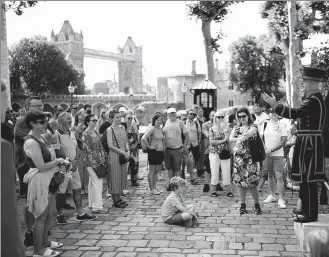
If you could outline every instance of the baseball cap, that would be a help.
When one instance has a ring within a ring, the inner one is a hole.
[[[176,109],[174,108],[169,108],[167,111],[168,115],[170,113],[176,113]]]
[[[119,112],[125,112],[127,109],[124,107],[120,107],[119,110]]]

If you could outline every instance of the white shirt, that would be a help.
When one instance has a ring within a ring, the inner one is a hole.
[[[72,161],[73,160],[76,158],[77,141],[75,136],[73,132],[71,130],[69,134],[60,134],[57,130],[56,132],[57,134],[60,140],[59,140],[62,147],[66,156]]]
[[[265,121],[269,119],[269,117],[266,113],[262,112],[258,117],[255,113],[256,119],[254,122],[255,126],[256,124],[258,128],[258,131],[260,131],[262,125]]]
[[[261,127],[260,134],[262,136],[264,135],[265,147],[268,151],[276,147],[281,142],[281,138],[288,135],[288,134],[286,126],[279,121],[275,122],[271,121],[268,121],[264,133],[264,122]],[[282,157],[284,156],[284,152],[283,147],[271,153],[270,156],[277,156]]]

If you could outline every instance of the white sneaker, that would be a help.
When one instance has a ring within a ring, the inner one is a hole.
[[[272,195],[268,195],[268,197],[262,202],[267,203],[275,202],[276,200],[276,198]]]
[[[278,204],[281,209],[285,209],[286,208],[285,201],[283,199],[279,199],[278,202]]]
[[[129,191],[127,190],[123,190],[123,195],[125,195],[129,194]]]
[[[106,196],[110,198],[111,198],[111,195],[108,190]]]
[[[154,189],[150,192],[155,195],[159,195],[161,193],[155,189]]]

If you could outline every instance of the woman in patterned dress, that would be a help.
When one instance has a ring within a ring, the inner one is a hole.
[[[139,134],[137,126],[133,121],[133,117],[131,113],[127,112],[125,119],[127,125],[126,132],[130,153],[129,167],[127,168],[130,170],[132,187],[133,186],[139,186],[138,181],[137,183],[138,178],[139,160],[139,153],[138,146],[139,138]]]
[[[89,176],[89,182],[88,189],[89,193],[88,198],[89,204],[89,208],[91,208],[93,213],[107,213],[107,209],[103,208],[102,196],[103,188],[103,178],[99,178],[95,172],[95,169],[99,166],[103,164],[107,165],[106,162],[106,155],[100,141],[100,137],[95,130],[97,122],[96,115],[90,114],[85,117],[85,125],[87,126],[86,130],[82,133],[82,140],[84,151],[85,163]]]
[[[109,155],[110,167],[110,174],[109,174],[111,193],[113,201],[113,206],[119,208],[125,208],[128,204],[121,200],[121,195],[126,186],[127,182],[127,163],[123,164],[120,164],[119,159],[119,155],[121,154],[125,156],[128,163],[130,157],[130,153],[126,135],[125,128],[121,124],[121,115],[118,111],[114,111],[110,113],[110,117],[113,121],[112,125],[107,131],[107,140],[110,151]]]
[[[233,148],[234,156],[233,155],[234,161],[233,182],[237,185],[241,202],[241,206],[239,211],[241,215],[247,213],[245,199],[246,201],[246,193],[249,188],[251,193],[254,200],[255,204],[254,210],[257,215],[262,213],[259,203],[259,197],[257,188],[259,181],[259,164],[252,161],[252,159],[250,147],[250,143],[256,138],[257,134],[257,126],[253,124],[253,120],[250,113],[248,109],[243,107],[238,110],[236,114],[236,118],[238,121],[238,126],[234,127],[231,133],[230,140],[232,142],[236,142],[236,146]]]

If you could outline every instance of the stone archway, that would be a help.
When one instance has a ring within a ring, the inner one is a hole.
[[[110,108],[114,110],[119,110],[121,106],[122,107],[125,107],[127,109],[131,109],[129,107],[122,103],[119,103],[115,104]]]
[[[14,112],[18,112],[19,110],[20,108],[21,110],[21,106],[16,102],[13,102],[12,105],[12,109]]]
[[[48,103],[44,103],[44,110],[43,108],[44,112],[48,112],[53,113],[53,107]]]
[[[105,108],[105,104],[102,102],[98,102],[92,105],[92,113],[96,115],[98,118],[100,115],[100,113],[103,108]]]

